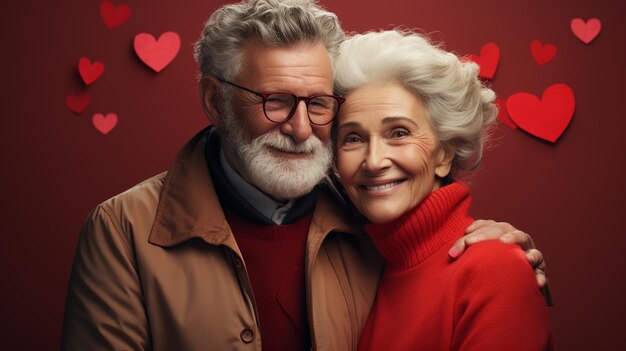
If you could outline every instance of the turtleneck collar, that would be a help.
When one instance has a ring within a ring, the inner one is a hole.
[[[471,199],[468,188],[464,183],[454,182],[429,194],[416,208],[390,223],[378,224],[369,223],[365,225],[365,229],[379,252],[387,262],[386,270],[406,270],[419,264],[451,240],[462,235],[465,229],[472,221],[468,214]]]

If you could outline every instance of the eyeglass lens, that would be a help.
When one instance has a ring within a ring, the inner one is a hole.
[[[291,94],[273,93],[266,97],[264,105],[264,110],[268,119],[274,122],[282,122],[289,118],[295,109],[296,105],[299,101],[297,97]],[[333,119],[338,109],[339,103],[336,98],[329,96],[317,96],[310,99],[307,104],[308,115],[312,123],[317,124],[327,124]]]

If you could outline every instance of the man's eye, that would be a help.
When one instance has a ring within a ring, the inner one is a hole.
[[[271,94],[265,98],[265,107],[271,109],[278,109],[287,107],[291,107],[293,104],[293,97],[289,95],[285,94]]]

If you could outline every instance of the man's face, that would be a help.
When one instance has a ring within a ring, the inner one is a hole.
[[[310,123],[304,101],[299,103],[292,117],[283,123],[273,123],[265,117],[261,98],[251,93],[236,88],[230,90],[222,117],[224,126],[222,130],[226,157],[231,166],[249,182],[275,199],[286,200],[301,196],[309,192],[325,175],[331,159],[330,136],[331,124],[319,126]],[[233,83],[260,92],[286,92],[301,96],[309,96],[317,94],[332,94],[332,70],[328,52],[321,43],[271,48],[255,40],[246,44],[243,49],[242,66],[238,76],[233,79]]]
[[[303,43],[297,45],[273,48],[266,46],[258,40],[252,40],[243,47],[242,67],[234,83],[259,92],[277,91],[290,93],[300,96],[310,96],[316,94],[332,94],[333,90],[332,69],[328,52],[324,46],[320,43],[311,44]],[[232,103],[233,111],[245,130],[245,134],[249,141],[274,129],[290,137],[297,143],[307,140],[312,134],[318,137],[323,142],[329,139],[331,125],[317,126],[310,124],[305,105],[302,101],[294,114],[287,122],[278,124],[265,119],[260,98],[250,93],[243,91],[235,91],[233,95]],[[294,155],[282,155],[286,157],[294,157]]]

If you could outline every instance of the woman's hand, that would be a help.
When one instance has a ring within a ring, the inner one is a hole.
[[[530,235],[517,229],[510,224],[505,222],[498,222],[491,220],[476,220],[464,230],[466,235],[455,242],[448,252],[449,256],[453,259],[457,259],[464,252],[466,248],[477,242],[485,240],[493,240],[498,239],[502,242],[506,243],[517,244],[525,251],[527,260],[534,269],[538,286],[541,288],[548,305],[552,305],[552,300],[550,294],[546,272],[546,264],[542,253],[536,249],[533,241]]]

